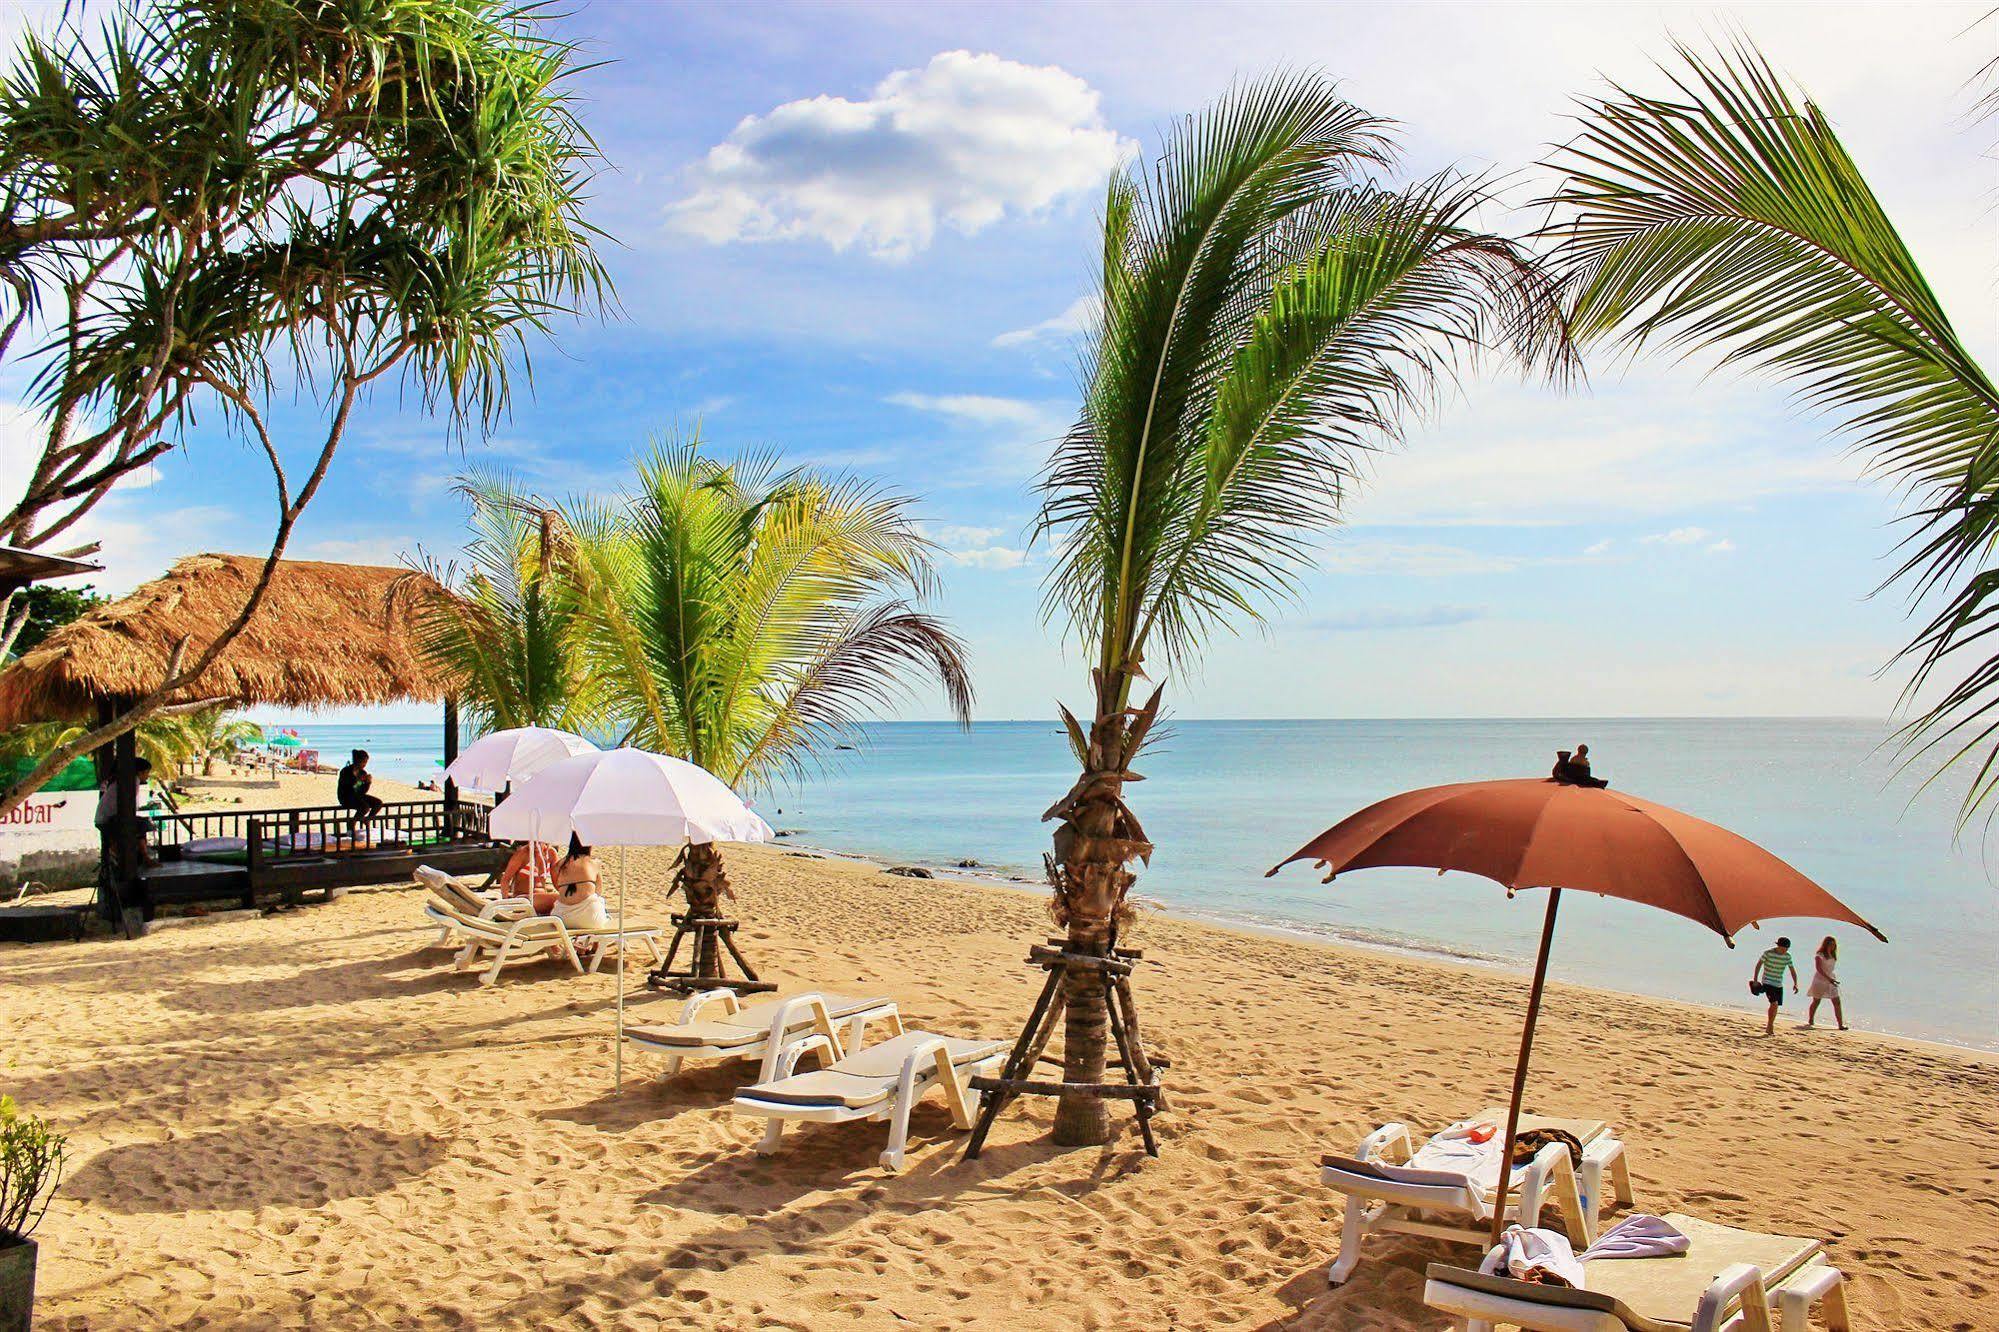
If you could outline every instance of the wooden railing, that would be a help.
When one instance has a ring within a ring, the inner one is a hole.
[[[364,852],[395,843],[411,846],[487,841],[488,806],[477,804],[445,805],[442,801],[389,802],[362,827],[355,812],[341,806],[203,811],[157,815],[149,838],[156,853],[197,841],[216,839],[242,839],[250,856],[258,860]]]

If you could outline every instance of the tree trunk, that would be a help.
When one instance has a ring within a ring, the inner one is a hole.
[[[719,846],[713,842],[687,845],[681,861],[676,881],[687,902],[689,915],[698,918],[721,918],[721,900],[735,896],[726,876]],[[719,978],[723,973],[715,934],[701,934],[694,962],[694,975],[698,978]]]
[[[1070,952],[1102,956],[1115,941],[1118,919],[1136,875],[1125,866],[1149,857],[1151,845],[1121,796],[1126,782],[1135,778],[1128,767],[1156,715],[1160,696],[1157,691],[1141,709],[1120,707],[1099,678],[1099,712],[1085,737],[1065,712],[1072,734],[1084,739],[1083,771],[1073,789],[1043,817],[1060,820],[1048,864],[1057,921],[1065,928]],[[1106,1072],[1109,1016],[1104,972],[1095,968],[1074,968],[1064,972],[1064,1082],[1101,1084]],[[1059,1146],[1098,1145],[1110,1139],[1109,1114],[1103,1097],[1092,1093],[1066,1092],[1059,1099],[1052,1137]]]

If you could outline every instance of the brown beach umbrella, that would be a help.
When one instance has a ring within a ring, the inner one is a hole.
[[[1314,839],[1270,872],[1298,860],[1311,860],[1327,870],[1326,881],[1350,870],[1392,866],[1464,871],[1495,880],[1509,891],[1548,887],[1550,893],[1527,1007],[1502,1150],[1509,1153],[1517,1128],[1561,895],[1567,888],[1627,899],[1687,917],[1721,934],[1731,947],[1740,928],[1771,918],[1808,917],[1846,921],[1885,941],[1885,935],[1799,871],[1745,838],[1690,815],[1617,791],[1572,785],[1549,779],[1518,779],[1455,784],[1406,792],[1365,807]],[[1511,1170],[1502,1164],[1493,1224],[1495,1242],[1502,1230]]]

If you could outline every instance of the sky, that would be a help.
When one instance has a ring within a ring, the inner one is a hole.
[[[1045,717],[1084,694],[1085,668],[1040,600],[1048,553],[1028,543],[1036,473],[1076,409],[1075,369],[1105,175],[1239,79],[1281,66],[1321,68],[1359,105],[1400,122],[1404,177],[1452,167],[1495,172],[1522,205],[1549,181],[1537,164],[1567,134],[1575,100],[1616,82],[1655,91],[1674,37],[1699,43],[1744,33],[1824,107],[1980,359],[1997,360],[1994,126],[1972,120],[1967,82],[1995,52],[1995,29],[1974,5],[1137,5],[643,4],[582,0],[561,22],[594,66],[575,81],[580,113],[608,157],[589,215],[618,242],[607,250],[621,305],[611,320],[567,326],[532,356],[532,388],[492,437],[463,444],[390,389],[365,406],[292,546],[296,556],[396,564],[421,550],[447,559],[464,536],[451,480],[469,466],[505,467],[550,496],[615,488],[648,440],[697,428],[716,451],[779,449],[791,461],[854,471],[920,496],[923,523],[944,551],[938,609],[970,640],[981,718]],[[1377,460],[1339,528],[1323,533],[1299,594],[1168,682],[1181,717],[1366,717],[1891,714],[1901,683],[1885,666],[1909,632],[1901,597],[1874,591],[1892,569],[1898,498],[1772,385],[1710,363],[1624,362],[1593,358],[1586,390],[1563,394],[1496,373],[1464,384]],[[266,549],[275,502],[250,446],[206,425],[93,519],[114,591],[147,579],[185,552]],[[19,365],[0,370],[0,477],[13,472],[34,422]],[[309,451],[321,412],[304,400],[279,413],[290,449]],[[919,689],[898,716],[940,716],[941,699]],[[3,27],[46,21],[50,6],[13,6]],[[373,714],[417,721],[432,708]]]

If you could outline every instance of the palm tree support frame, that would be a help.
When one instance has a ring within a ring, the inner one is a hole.
[[[1150,1157],[1160,1154],[1150,1119],[1167,1106],[1159,1072],[1171,1064],[1165,1056],[1148,1056],[1143,1046],[1130,976],[1143,957],[1139,951],[1108,946],[1103,954],[1073,952],[1067,938],[1032,948],[1026,963],[1046,969],[1047,980],[1000,1075],[973,1077],[971,1087],[983,1093],[981,1109],[964,1157],[978,1159],[995,1119],[1020,1095],[1066,1096],[1081,1093],[1095,1098],[1131,1100],[1144,1147]],[[1101,989],[1108,1028],[1119,1054],[1111,1065],[1124,1071],[1125,1083],[1081,1083],[1040,1081],[1031,1076],[1072,996],[1080,988]]]
[[[719,854],[711,844],[688,844],[676,858],[674,886],[688,901],[687,911],[670,915],[675,928],[662,964],[646,977],[649,988],[689,994],[702,990],[725,987],[740,993],[774,992],[776,984],[761,981],[732,938],[740,923],[721,914],[721,900],[734,897]],[[673,967],[681,946],[691,936],[689,970],[676,972]],[[724,974],[724,952],[744,974],[739,980]]]

